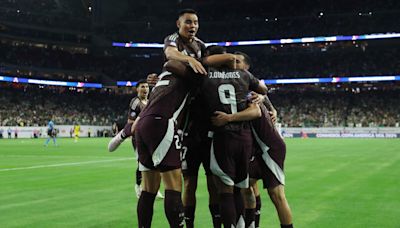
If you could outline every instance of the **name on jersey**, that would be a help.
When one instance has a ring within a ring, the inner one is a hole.
[[[216,71],[218,72],[210,72],[209,74],[209,78],[228,79],[235,79],[240,78],[240,73],[238,72],[220,72]]]

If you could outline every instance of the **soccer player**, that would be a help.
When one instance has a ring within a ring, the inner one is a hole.
[[[53,140],[53,144],[56,146],[57,146],[56,139],[56,129],[54,127],[54,123],[51,119],[48,123],[47,132],[48,137],[45,143],[45,146],[48,146],[49,141],[52,139]]]
[[[132,130],[132,125],[137,117],[147,104],[148,100],[149,90],[149,85],[146,80],[139,80],[136,85],[137,96],[132,99],[129,105],[128,117],[127,122],[124,128],[115,136],[110,140],[108,147],[109,151],[111,152],[115,151],[124,140],[132,135],[132,145],[136,153],[137,153],[134,141],[135,141],[134,136]],[[141,184],[142,178],[141,173],[137,167],[136,174],[136,179],[135,190],[137,198],[139,198],[141,193]],[[156,194],[160,198],[164,198],[160,191]],[[154,81],[154,74],[149,74],[148,77],[151,77]]]
[[[220,192],[220,211],[224,227],[236,226],[236,219],[235,204],[233,194],[234,186],[241,188],[248,188],[248,169],[251,152],[248,148],[251,148],[252,144],[250,125],[246,120],[241,122],[231,122],[222,127],[216,127],[214,130],[211,152],[210,166],[213,173],[217,178],[215,178]],[[255,90],[263,93],[266,92],[266,88],[262,88],[262,86],[257,79],[248,72],[221,68],[219,69],[212,69],[209,71],[208,78],[203,85],[203,94],[207,100],[208,108],[211,112],[222,111],[228,113],[236,113],[239,111],[245,110],[248,104],[246,98],[249,90]]]
[[[12,139],[11,138],[12,131],[10,127],[7,129],[8,139]]]
[[[18,137],[18,128],[16,127],[14,131],[14,136],[16,140]]]
[[[180,137],[177,132],[182,122],[181,116],[188,100],[191,84],[193,77],[181,78],[165,70],[159,77],[160,78],[153,90],[147,106],[140,114],[133,126],[135,132],[136,144],[139,157],[139,169],[142,173],[143,189],[138,204],[137,210],[139,227],[150,227],[152,219],[154,200],[160,185],[160,173],[165,187],[165,194],[164,207],[166,216],[171,227],[183,227],[183,207],[181,197],[182,185],[181,174],[182,176],[180,155],[181,149]],[[184,10],[179,13],[179,17],[177,21],[178,32],[166,37],[164,41],[164,52],[166,60],[174,60],[186,63],[197,73],[203,74],[207,73],[202,65],[196,58],[201,58],[205,49],[204,43],[195,36],[199,27],[197,13],[193,10]]]
[[[80,130],[80,126],[77,122],[74,126],[74,142],[77,143],[79,138]]]
[[[149,87],[148,83],[144,80],[139,80],[136,85],[137,95],[137,96],[131,99],[129,106],[128,117],[127,122],[123,129],[116,134],[110,141],[108,145],[108,148],[110,152],[112,152],[116,150],[124,140],[130,136],[132,136],[132,132],[131,128],[133,123],[139,114],[144,108],[147,104],[148,101]]]
[[[261,205],[260,194],[257,185],[257,179],[262,179],[266,189],[277,211],[281,226],[287,228],[293,227],[291,210],[286,199],[284,191],[285,178],[283,170],[284,163],[286,152],[286,145],[273,124],[276,122],[277,113],[275,109],[267,96],[257,94],[253,92],[252,97],[253,102],[259,103],[262,115],[262,117],[252,121],[252,130],[256,143],[255,147],[256,151],[250,165],[250,183],[251,187],[245,190],[247,202],[245,202],[247,212],[246,215],[250,215],[249,209],[256,207],[256,217],[255,227],[259,226],[259,212]],[[250,61],[241,61],[245,59],[238,58],[238,62],[237,67],[243,69],[250,69]],[[220,113],[219,120],[226,119],[235,117],[235,114],[229,116],[224,113]],[[255,200],[256,205],[252,204]]]

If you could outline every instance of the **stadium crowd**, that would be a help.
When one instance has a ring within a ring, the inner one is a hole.
[[[76,123],[83,125],[93,125],[110,126],[115,121],[121,119],[125,120],[126,116],[126,107],[129,101],[129,97],[112,94],[106,91],[91,91],[85,90],[79,91],[66,88],[38,88],[34,86],[25,86],[21,88],[1,88],[0,99],[1,106],[0,111],[0,125],[5,126],[46,126],[47,122],[51,119],[58,125],[72,125]],[[113,102],[117,100],[121,102]]]
[[[347,91],[339,90],[335,92],[318,90],[309,91],[295,90],[279,90],[274,91],[269,95],[277,110],[279,121],[283,127],[398,127],[400,123],[400,95],[397,90],[389,91],[378,90],[356,91]],[[0,101],[2,105],[0,109],[0,126],[45,126],[50,117],[54,116],[54,120],[58,125],[79,123],[83,125],[110,125],[114,122],[126,122],[126,108],[133,95],[117,95],[109,92],[87,91],[79,92],[65,88],[41,89],[31,86],[19,89],[7,88],[1,88]]]
[[[355,90],[351,91],[338,91],[334,92],[310,91],[290,91],[273,93],[269,96],[277,108],[279,117],[283,127],[398,127],[400,123],[400,99],[399,92],[395,90],[393,91],[364,91]]]

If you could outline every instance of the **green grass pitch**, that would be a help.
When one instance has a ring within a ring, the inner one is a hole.
[[[128,139],[117,152],[108,153],[106,149],[109,139],[81,139],[75,144],[72,139],[58,139],[59,146],[55,147],[50,143],[48,147],[43,147],[45,139],[36,139],[0,140],[0,227],[137,227],[136,209],[137,201],[134,191],[136,161]],[[286,139],[288,151],[285,170],[287,178],[286,192],[293,214],[295,227],[317,227],[361,227],[400,227],[400,140],[396,139]],[[211,221],[208,209],[208,196],[206,190],[204,175],[199,181],[197,196],[196,227],[211,227]],[[262,194],[262,208],[261,227],[280,227],[276,213],[265,191]],[[162,200],[156,200],[153,227],[168,227],[164,214]]]

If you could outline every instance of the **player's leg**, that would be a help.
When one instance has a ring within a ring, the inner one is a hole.
[[[250,179],[250,185],[252,186],[254,193],[256,202],[255,215],[255,228],[259,228],[260,227],[259,223],[260,225],[261,206],[262,206],[260,194],[260,191],[258,187],[257,180],[254,180]]]
[[[245,227],[245,207],[244,200],[245,200],[242,195],[241,190],[240,188],[234,187],[234,196],[236,215],[236,226],[239,227]]]
[[[268,188],[268,193],[277,211],[281,225],[281,227],[293,227],[292,223],[292,213],[285,195],[284,187],[283,185],[279,185],[271,188]]]
[[[135,173],[136,178],[135,183],[135,191],[137,198],[139,198],[142,190],[141,184],[142,180],[142,174],[140,170],[139,169],[139,161],[138,161],[138,165],[136,170]],[[131,142],[132,142],[132,146],[134,150],[137,157],[137,160],[139,157],[138,152],[136,148],[135,142],[135,138],[133,136]]]
[[[56,147],[57,145],[56,139],[56,135],[55,133],[52,137],[53,141],[53,143]]]
[[[47,134],[48,136],[45,142],[44,146],[48,146],[49,141],[51,140],[51,131],[49,130],[47,130]]]
[[[122,130],[115,135],[110,141],[108,145],[108,148],[109,152],[112,152],[116,150],[126,138],[132,136],[132,129],[133,121],[128,121]]]
[[[255,227],[255,219],[256,203],[255,192],[251,184],[254,184],[255,180],[254,179],[251,183],[249,188],[242,189],[242,193],[244,201],[245,213],[245,227]]]
[[[157,141],[156,143],[151,136],[156,134],[158,132],[151,131],[152,127],[148,125],[153,123],[152,118],[144,118],[143,121],[139,122],[136,132],[134,144],[136,148],[138,153],[139,169],[142,175],[142,183],[143,189],[140,195],[139,201],[137,207],[137,212],[139,227],[151,227],[151,223],[153,214],[153,206],[157,191],[159,190],[161,178],[160,173],[155,168],[152,161],[152,152],[157,145]]]
[[[253,191],[255,198],[255,207],[254,214],[255,228],[259,227],[260,216],[261,202],[260,193],[258,188],[257,181],[259,179],[265,179],[265,169],[268,169],[262,163],[262,158],[258,151],[255,151],[250,163],[249,167],[250,185]]]
[[[194,227],[195,210],[196,206],[196,194],[198,176],[188,176],[184,175],[184,186],[183,201],[185,217],[185,223],[188,228]]]
[[[184,136],[182,144],[183,144],[182,168],[183,175],[184,181],[183,201],[185,217],[185,221],[186,227],[191,228],[189,227],[194,227],[194,223],[196,206],[196,195],[198,177],[198,173],[201,161],[199,155],[202,151],[200,150],[201,144],[196,143],[193,139],[188,136]]]
[[[219,205],[219,210],[221,217],[221,221],[224,227],[236,227],[236,213],[233,189],[234,182],[232,177],[226,172],[233,173],[235,172],[234,166],[227,162],[229,159],[226,153],[223,137],[216,134],[215,133],[213,141],[211,145],[210,154],[210,168],[212,172],[215,185],[218,191]]]
[[[46,138],[45,146],[48,146],[48,144],[51,138],[50,137],[49,135],[47,139]]]
[[[211,214],[212,218],[213,226],[215,228],[220,228],[221,226],[221,216],[219,206],[219,195],[218,190],[214,181],[213,175],[209,174],[207,175],[206,173],[207,179],[207,187],[209,194],[209,210]]]
[[[161,180],[159,171],[154,170],[150,170],[146,171],[142,171],[143,181],[142,185],[143,189],[138,202],[137,209],[138,222],[139,227],[150,228],[153,215],[154,199],[155,201],[156,194],[159,189],[160,185],[160,180]]]
[[[221,226],[221,217],[219,207],[219,195],[212,173],[210,169],[210,150],[211,142],[210,138],[207,137],[206,139],[203,139],[201,144],[202,146],[201,152],[200,154],[203,165],[205,172],[207,183],[207,188],[209,195],[209,210],[212,217],[213,224],[214,228],[220,228]]]
[[[225,185],[227,184],[223,183],[219,177],[215,176],[214,178],[215,184],[217,187],[219,194],[219,200],[221,219],[224,226],[225,227],[236,227],[236,213],[234,196],[233,191],[233,186]]]
[[[183,205],[181,196],[182,186],[182,172],[180,168],[171,170],[163,171],[162,169],[161,176],[164,184],[165,190],[164,208],[166,216],[171,227],[184,227],[184,216]]]

